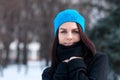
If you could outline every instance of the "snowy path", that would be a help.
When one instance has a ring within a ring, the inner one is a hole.
[[[45,61],[40,61],[42,62],[28,62],[28,71],[26,71],[26,67],[23,65],[21,65],[21,69],[18,73],[18,66],[16,65],[10,65],[6,68],[5,68],[3,72],[3,76],[0,75],[0,80],[43,80],[41,78],[41,74],[43,71],[45,67]]]

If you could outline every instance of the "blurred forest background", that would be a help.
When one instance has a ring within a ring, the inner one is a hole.
[[[40,60],[45,59],[46,61],[46,66],[48,66],[49,65],[51,48],[54,37],[53,32],[53,20],[56,14],[60,11],[67,8],[77,9],[85,18],[86,20],[86,33],[96,46],[98,51],[102,51],[103,52],[109,56],[110,68],[110,70],[108,80],[118,80],[118,78],[120,74],[120,0],[0,0],[0,64],[1,68],[0,69],[3,69],[10,64],[22,64],[27,65],[27,61],[32,60]],[[33,52],[30,50],[33,49]]]

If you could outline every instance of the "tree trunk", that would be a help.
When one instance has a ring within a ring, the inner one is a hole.
[[[20,42],[18,42],[17,47],[17,52],[16,63],[19,64],[20,62],[20,50],[19,46]]]
[[[27,65],[27,44],[28,43],[24,42],[23,55],[23,64],[26,65]]]

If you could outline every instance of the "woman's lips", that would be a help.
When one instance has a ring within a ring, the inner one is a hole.
[[[66,46],[70,46],[74,44],[72,43],[65,43]]]

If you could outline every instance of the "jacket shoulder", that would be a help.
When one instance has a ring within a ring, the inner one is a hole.
[[[94,62],[99,65],[106,65],[104,64],[108,65],[109,61],[108,59],[108,55],[105,53],[101,52],[97,52],[93,59],[93,63]]]
[[[96,52],[96,53],[95,57],[98,58],[106,58],[107,60],[108,56],[106,53],[100,52]]]
[[[50,67],[48,67],[44,69],[43,72],[44,73],[48,73],[50,69]]]
[[[99,64],[97,63],[103,64],[104,61],[105,63],[104,64],[109,62],[108,59],[108,55],[106,53],[100,52],[97,51],[95,55],[90,57],[86,59],[86,64],[91,65],[95,64],[93,63]]]
[[[48,67],[44,69],[42,75],[42,79],[45,80],[49,80],[47,79],[52,80],[52,75],[54,74],[51,74],[51,73],[50,69],[51,71],[50,67]]]

